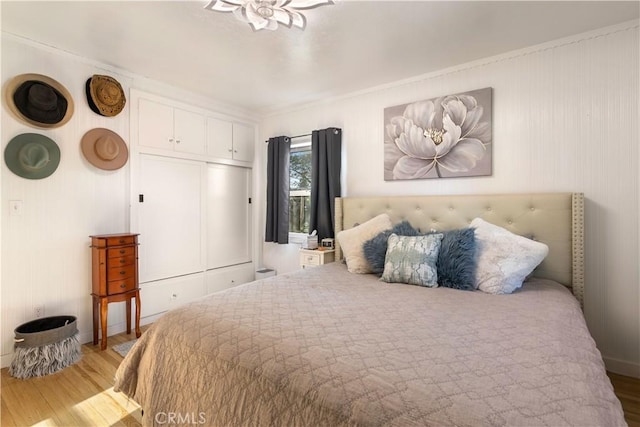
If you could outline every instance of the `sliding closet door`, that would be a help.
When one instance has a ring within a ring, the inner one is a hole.
[[[211,269],[243,263],[251,262],[251,205],[249,201],[251,194],[251,169],[240,167],[218,164],[208,164],[207,175],[207,269]]]
[[[140,239],[139,261],[141,282],[145,282],[203,271],[203,241],[202,237],[203,227],[203,177],[206,163],[142,154],[140,158],[140,193],[143,199],[138,203]]]

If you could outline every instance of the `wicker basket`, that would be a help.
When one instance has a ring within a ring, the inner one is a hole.
[[[35,320],[22,324],[15,329],[14,348],[14,357],[8,371],[11,376],[23,379],[51,374],[75,363],[80,359],[81,353],[76,320],[75,316],[55,316]]]

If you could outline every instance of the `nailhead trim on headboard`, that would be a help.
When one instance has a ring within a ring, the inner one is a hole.
[[[572,196],[572,291],[580,303],[582,308],[584,308],[584,244],[584,197],[583,193],[573,193]]]

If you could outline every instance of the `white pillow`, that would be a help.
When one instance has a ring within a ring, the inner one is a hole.
[[[548,253],[548,246],[540,242],[534,241],[522,236],[517,235],[503,228],[487,222],[480,218],[475,218],[471,223],[471,227],[475,229],[477,253],[476,288],[488,293],[497,294],[505,294],[513,292],[520,287],[525,279],[544,259]]]
[[[392,223],[390,218],[387,213],[379,215],[364,223],[350,229],[339,232],[336,237],[342,249],[347,265],[348,271],[352,273],[371,273],[372,271],[369,264],[364,255],[363,248],[363,244],[368,240],[373,238],[381,232],[392,228]]]

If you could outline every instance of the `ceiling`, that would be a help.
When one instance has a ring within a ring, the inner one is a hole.
[[[37,41],[140,75],[259,113],[370,88],[528,46],[639,18],[639,1],[552,1],[548,2],[500,1],[340,1],[336,4],[305,11],[307,26],[305,30],[282,27],[275,31],[252,31],[248,24],[236,20],[232,14],[204,10],[207,1],[94,1],[42,2],[1,0],[2,31]]]

